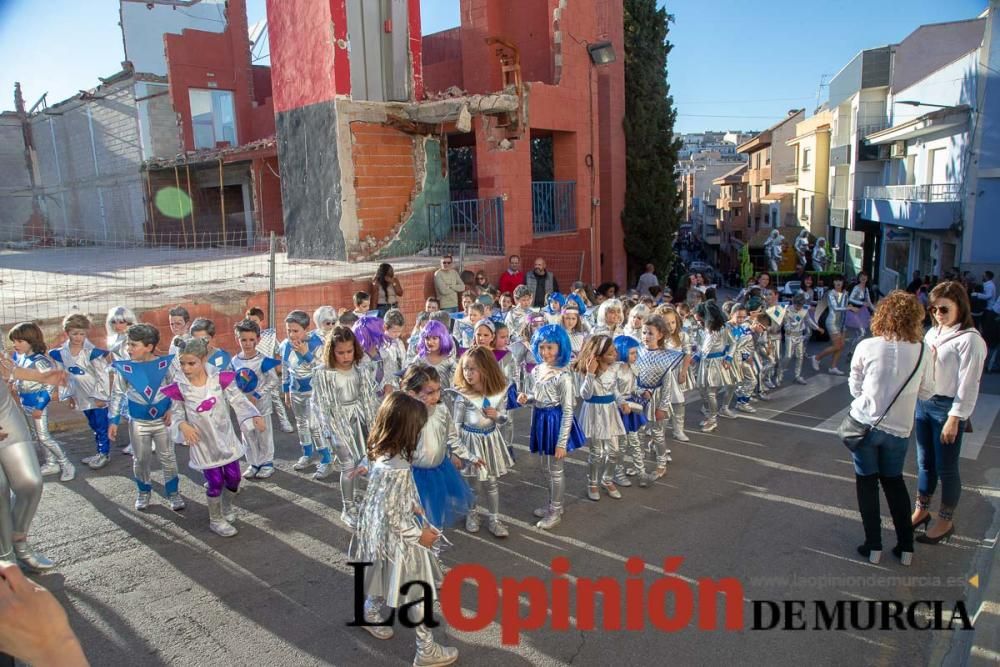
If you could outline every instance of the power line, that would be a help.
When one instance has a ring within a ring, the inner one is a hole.
[[[694,114],[678,113],[677,116],[682,117],[697,117],[720,118],[754,119],[772,119],[777,118],[782,114],[776,114],[767,116],[741,115],[724,115],[702,114]]]
[[[677,104],[714,104],[737,103],[775,102],[778,101],[797,101],[807,99],[812,99],[812,96],[802,96],[804,97],[786,98],[767,98],[755,99],[733,100],[714,100],[692,101],[674,102]]]

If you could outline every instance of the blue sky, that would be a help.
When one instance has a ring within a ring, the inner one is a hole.
[[[987,0],[842,0],[820,3],[797,0],[676,0],[666,5],[676,19],[669,36],[674,45],[669,64],[669,81],[679,114],[676,130],[682,132],[716,129],[758,129],[768,126],[794,107],[814,108],[821,75],[833,75],[861,49],[899,41],[921,24],[973,18],[987,6]],[[28,106],[47,90],[50,104],[98,84],[97,77],[116,73],[124,56],[118,21],[118,0],[0,0],[0,109],[13,109],[13,82],[22,81]],[[420,0],[425,34],[459,25],[459,0]],[[247,0],[250,24],[264,16],[264,0]]]

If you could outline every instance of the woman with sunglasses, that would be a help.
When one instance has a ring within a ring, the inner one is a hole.
[[[935,367],[933,397],[917,404],[915,425],[917,449],[918,479],[918,495],[912,521],[914,528],[927,524],[926,533],[916,538],[919,543],[932,544],[948,539],[954,532],[953,517],[961,492],[959,461],[963,433],[977,401],[980,381],[987,352],[986,344],[974,325],[967,291],[959,282],[950,281],[936,285],[930,295],[933,325],[924,338],[933,353]],[[939,479],[941,483],[942,495],[936,521],[931,525],[930,504]]]

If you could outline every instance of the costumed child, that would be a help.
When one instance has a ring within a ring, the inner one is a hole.
[[[517,401],[521,381],[522,365],[518,362],[516,353],[510,347],[510,333],[505,323],[499,323],[495,325],[494,339],[492,345],[495,357],[508,383],[507,404],[508,411],[523,407]],[[513,418],[509,420],[500,426],[503,437],[509,449],[513,451]]]
[[[428,420],[421,433],[420,439],[412,461],[413,475],[427,519],[434,526],[441,529],[454,526],[475,507],[475,495],[460,471],[465,465],[482,466],[478,458],[467,449],[446,406],[441,403],[441,383],[436,371],[431,367],[421,364],[414,364],[408,368],[401,380],[401,389],[411,396],[421,401],[427,408]]]
[[[71,314],[63,319],[63,328],[68,338],[61,346],[50,351],[49,356],[58,367],[66,371],[67,386],[63,394],[68,400],[71,408],[83,412],[94,435],[97,451],[95,455],[82,459],[82,463],[95,470],[105,467],[109,463],[110,441],[108,434],[108,408],[111,394],[109,369],[112,358],[108,351],[96,347],[86,338],[92,323],[84,314]]]
[[[281,362],[258,351],[260,328],[253,320],[247,319],[236,324],[234,330],[241,351],[232,358],[231,366],[235,374],[235,383],[261,415],[265,428],[261,432],[251,422],[241,422],[241,435],[248,465],[243,474],[243,479],[265,479],[273,476],[274,442],[271,416],[275,404],[280,402],[280,380],[275,372]]]
[[[754,364],[754,344],[753,333],[747,322],[748,315],[746,306],[735,302],[727,302],[723,307],[723,312],[729,316],[727,331],[733,342],[733,364],[739,379],[732,391],[727,391],[724,399],[720,401],[719,417],[736,418],[737,416],[730,406],[735,402],[735,410],[746,413],[753,413],[757,410],[750,405],[750,400],[757,383],[757,370]]]
[[[622,334],[632,337],[637,341],[641,341],[641,332],[642,326],[645,321],[652,313],[647,305],[639,303],[630,310],[627,320],[622,330]]]
[[[232,358],[230,354],[224,350],[215,346],[214,341],[216,333],[216,329],[213,322],[205,318],[198,318],[191,324],[190,331],[190,335],[195,338],[203,338],[206,342],[208,353],[206,363],[217,372],[224,370],[230,370]]]
[[[129,359],[112,362],[115,375],[109,421],[109,438],[114,442],[123,414],[128,414],[130,438],[133,449],[133,476],[138,488],[135,510],[147,510],[151,497],[151,465],[154,452],[160,463],[164,480],[164,491],[172,510],[181,511],[187,506],[180,494],[175,449],[164,419],[171,406],[171,399],[162,392],[162,387],[173,381],[169,378],[174,357],[170,355],[156,357],[155,351],[161,337],[155,327],[144,323],[130,326],[127,331]]]
[[[454,349],[454,343],[446,327],[440,322],[432,319],[425,324],[416,347],[417,351],[416,357],[434,368],[440,376],[443,389],[449,388],[454,375],[456,362],[452,353]]]
[[[457,339],[459,347],[466,348],[472,347],[474,340],[474,334],[477,324],[485,318],[486,306],[481,303],[476,302],[470,304],[465,311],[464,316],[460,313],[456,313],[457,317],[454,323],[455,338]]]
[[[595,325],[592,330],[592,334],[603,334],[613,338],[623,333],[622,325],[624,318],[623,304],[619,299],[615,298],[605,300],[598,308],[595,321]]]
[[[784,376],[790,366],[794,365],[794,382],[800,385],[804,385],[808,383],[802,376],[802,367],[805,354],[805,344],[809,329],[822,333],[823,329],[815,323],[810,313],[807,293],[801,291],[793,296],[792,305],[785,313],[782,324],[785,338],[785,354],[783,358],[779,375],[783,381]]]
[[[406,369],[406,358],[407,352],[406,347],[401,337],[405,324],[404,314],[397,308],[391,308],[384,315],[384,336],[385,344],[381,353],[383,361],[384,385],[390,385],[395,389],[399,388],[400,379]]]
[[[581,314],[578,303],[574,301],[568,301],[562,311],[560,323],[567,332],[571,343],[572,353],[572,358],[576,358],[579,354],[589,334]]]
[[[232,537],[238,532],[234,524],[235,516],[230,497],[238,492],[241,475],[239,460],[244,454],[242,443],[234,431],[229,409],[233,410],[242,430],[249,424],[261,434],[266,428],[265,420],[235,383],[236,373],[229,370],[210,372],[208,343],[203,339],[191,338],[184,341],[179,353],[180,374],[173,383],[164,387],[161,393],[173,400],[171,410],[171,430],[177,429],[190,451],[190,467],[203,473],[206,483],[206,502],[208,507],[211,531],[222,537]]]
[[[640,486],[644,487],[649,483],[645,472],[644,453],[639,438],[639,432],[643,430],[647,422],[637,390],[637,377],[634,370],[641,343],[633,338],[625,335],[619,335],[613,341],[618,354],[618,364],[616,368],[617,391],[630,405],[631,410],[627,413],[620,409],[619,414],[626,432],[619,445],[620,455],[614,478],[616,485],[628,488],[633,484],[629,477],[638,475]]]
[[[674,371],[680,366],[685,355],[682,351],[666,350],[668,327],[663,318],[655,315],[647,318],[642,330],[642,346],[638,348],[636,364],[637,388],[644,403],[644,412],[647,420],[646,429],[656,456],[656,466],[652,479],[660,479],[666,474],[670,454],[666,440],[665,421],[672,417],[672,405],[679,398],[683,403],[683,394],[678,387]]]
[[[685,391],[693,388],[693,378],[691,368],[691,360],[694,353],[690,339],[684,332],[680,316],[673,308],[665,307],[661,316],[667,328],[664,344],[664,348],[684,355],[681,364],[670,372],[673,376],[671,403],[672,438],[679,442],[687,442],[691,439],[685,434],[684,427],[686,404]],[[671,461],[671,451],[667,449],[667,461]]]
[[[22,408],[36,440],[45,450],[45,462],[41,467],[42,476],[61,473],[60,481],[72,481],[75,477],[75,467],[70,461],[61,443],[52,436],[48,427],[48,406],[56,389],[46,384],[32,380],[17,380],[15,386]],[[43,374],[56,369],[55,365],[46,354],[46,347],[43,334],[38,326],[30,322],[25,322],[16,325],[8,332],[8,338],[13,344],[14,353],[13,360],[17,367],[33,370]]]
[[[531,306],[532,300],[532,289],[525,285],[519,285],[514,289],[513,296],[515,305],[507,315],[505,321],[511,334],[512,340],[517,340],[521,333],[525,331],[528,317],[532,314]]]
[[[618,352],[611,338],[603,335],[596,335],[587,340],[572,367],[579,379],[580,396],[583,400],[579,418],[582,429],[587,435],[589,451],[588,462],[588,482],[587,497],[593,501],[599,501],[601,487],[612,498],[621,500],[622,496],[615,485],[614,478],[619,459],[619,442],[623,440],[626,433],[619,411],[628,415],[632,410],[625,398],[618,390]]]
[[[436,588],[442,577],[432,550],[441,535],[438,529],[429,525],[424,516],[411,466],[421,432],[428,419],[428,411],[424,404],[402,392],[394,392],[384,401],[375,418],[368,446],[372,462],[367,492],[360,507],[358,525],[348,553],[353,561],[373,563],[365,572],[364,629],[377,638],[387,640],[394,635],[391,625],[380,625],[382,604],[393,609],[422,600],[426,588],[415,585],[401,587],[400,582],[422,582],[430,589]],[[447,665],[457,661],[458,650],[437,644],[429,627],[424,622],[433,619],[415,618],[410,611],[410,622],[416,622],[416,653],[413,665]],[[430,604],[428,599],[423,608],[429,612]]]
[[[509,383],[498,365],[491,349],[477,346],[470,349],[462,356],[454,373],[452,418],[459,429],[461,441],[476,460],[482,461],[482,466],[467,471],[475,477],[479,491],[485,486],[485,496],[488,512],[488,529],[495,537],[504,538],[510,533],[499,517],[499,480],[515,463],[498,427],[508,421],[507,408],[507,390]],[[477,509],[472,507],[466,517],[466,530],[471,533],[479,531],[479,518]]]
[[[129,326],[139,322],[133,310],[123,306],[111,307],[106,315],[105,328],[107,333],[105,346],[112,355],[111,362],[129,359],[127,344],[128,339],[126,332]],[[128,441],[123,449],[123,454],[132,455],[133,451],[131,441]],[[113,389],[115,385],[114,369],[109,372],[109,386]],[[108,436],[113,443],[116,438]],[[122,416],[127,420],[128,414]],[[187,329],[185,323],[184,334]]]
[[[546,306],[543,312],[549,324],[561,324],[561,318],[562,312],[567,302],[566,297],[562,294],[558,292],[551,292],[546,297]]]
[[[380,317],[373,315],[365,315],[357,320],[351,328],[364,353],[361,364],[372,382],[378,397],[386,396],[394,390],[393,378],[388,376],[385,369],[385,361],[383,354],[389,344],[384,332],[384,322]]]
[[[321,462],[317,467],[314,479],[324,479],[333,472],[331,449],[336,453],[341,468],[340,483],[343,504],[342,521],[352,527],[356,524],[357,506],[355,491],[357,470],[367,456],[366,443],[374,413],[379,401],[371,368],[363,365],[365,354],[359,341],[350,328],[338,324],[330,333],[325,342],[320,356],[321,361],[313,376],[313,392],[311,409],[319,422],[323,445],[320,449]]]
[[[332,306],[324,305],[316,309],[313,314],[312,318],[316,333],[323,338],[329,335],[330,331],[338,324],[338,313]]]
[[[741,379],[733,365],[734,343],[726,329],[726,316],[715,301],[702,302],[694,311],[701,322],[703,330],[701,342],[699,346],[698,381],[705,417],[701,424],[702,433],[716,431],[719,412],[719,395],[726,396]]]
[[[260,339],[256,350],[266,357],[277,359],[276,349],[278,344],[276,331],[274,327],[265,328],[265,315],[263,309],[252,307],[245,312],[245,319],[252,321],[260,328]],[[285,402],[279,393],[272,402],[273,413],[277,416],[279,428],[282,432],[289,433],[294,432],[294,427],[289,419]],[[280,381],[280,362],[275,371]]]
[[[311,410],[312,378],[317,361],[316,356],[323,345],[323,338],[315,331],[307,331],[310,319],[306,312],[299,310],[293,310],[285,318],[285,327],[287,338],[277,347],[277,356],[281,360],[283,400],[287,408],[291,409],[295,423],[302,452],[302,456],[292,466],[294,470],[303,471],[314,465],[314,450],[319,438],[318,420]]]
[[[532,353],[540,362],[531,372],[530,386],[526,386],[517,399],[522,405],[531,401],[533,407],[530,431],[530,451],[543,457],[550,488],[550,496],[548,506],[535,510],[535,515],[541,517],[536,526],[549,531],[561,522],[564,509],[565,485],[565,458],[568,453],[583,446],[586,440],[573,413],[575,389],[572,373],[568,368],[571,352],[571,345],[567,334],[561,326],[548,324],[539,328],[532,337]]]
[[[191,316],[189,312],[185,307],[179,305],[171,308],[168,312],[168,324],[171,331],[171,342],[167,353],[175,356],[179,349],[178,342],[183,338],[189,335],[189,329],[191,321]]]

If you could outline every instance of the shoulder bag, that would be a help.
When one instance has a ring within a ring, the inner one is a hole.
[[[884,412],[875,423],[870,425],[862,423],[851,416],[849,411],[837,430],[837,435],[851,452],[855,452],[861,445],[871,430],[876,427],[883,420],[916,373],[920,366],[924,351],[924,344],[921,343],[918,359],[914,368]]]

